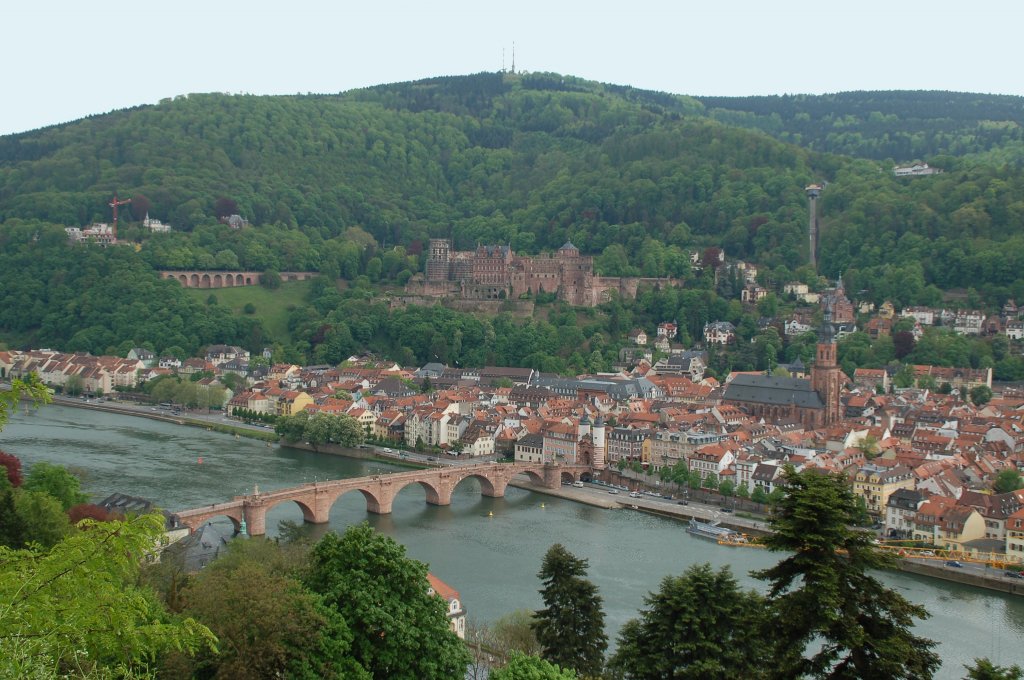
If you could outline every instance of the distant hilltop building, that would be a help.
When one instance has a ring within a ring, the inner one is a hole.
[[[893,172],[896,177],[923,176],[938,174],[942,173],[942,169],[932,168],[926,163],[924,164],[916,164],[911,166],[901,167],[897,166],[893,168]]]
[[[143,227],[154,233],[166,233],[172,230],[170,225],[163,224],[159,219],[151,219],[147,211],[144,221],[143,219]]]
[[[244,218],[237,214],[233,214],[229,216],[221,217],[219,221],[222,223],[226,224],[233,229],[238,230],[248,226],[248,221]]]
[[[471,251],[454,251],[450,239],[431,239],[424,274],[413,277],[406,288],[410,294],[441,298],[457,298],[477,300],[500,300],[534,296],[543,293],[552,293],[561,301],[578,306],[594,306],[610,299],[613,291],[623,297],[635,297],[639,284],[644,282],[678,286],[678,281],[672,279],[607,277],[596,276],[593,271],[593,257],[581,255],[577,247],[568,241],[556,253],[533,256],[517,256],[508,245],[481,245]]]
[[[116,243],[116,236],[114,231],[110,225],[106,223],[96,223],[86,228],[70,227],[65,228],[69,242],[73,244],[90,241],[105,246]]]

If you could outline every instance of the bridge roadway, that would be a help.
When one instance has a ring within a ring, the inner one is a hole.
[[[316,482],[267,492],[261,492],[235,497],[230,501],[181,511],[173,514],[178,524],[194,530],[215,517],[228,517],[239,532],[243,527],[250,536],[264,535],[266,531],[266,513],[280,503],[292,501],[299,505],[305,522],[321,524],[329,521],[330,510],[337,499],[346,493],[356,491],[363,495],[369,513],[390,514],[394,499],[402,489],[411,484],[419,484],[425,489],[427,504],[449,505],[454,488],[467,477],[479,479],[482,496],[503,497],[508,483],[517,475],[525,475],[534,483],[549,488],[557,488],[564,482],[578,481],[584,473],[592,472],[589,466],[575,465],[483,463],[456,467],[447,467]]]

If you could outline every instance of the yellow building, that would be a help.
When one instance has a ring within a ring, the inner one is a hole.
[[[980,513],[971,506],[955,506],[944,512],[939,528],[939,534],[936,544],[944,548],[952,550],[966,550],[964,544],[974,540],[984,538],[986,529],[984,519]]]
[[[287,391],[280,395],[276,403],[276,414],[280,416],[292,416],[302,411],[305,407],[314,403],[313,399],[310,395],[303,391]]]
[[[873,515],[884,516],[890,495],[899,489],[915,489],[915,480],[911,470],[905,466],[884,467],[868,464],[859,469],[854,479],[853,488],[854,493],[864,499],[868,512]]]

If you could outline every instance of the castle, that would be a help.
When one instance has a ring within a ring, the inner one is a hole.
[[[533,256],[516,256],[508,245],[478,246],[474,251],[454,251],[450,239],[431,239],[424,274],[413,277],[407,286],[407,292],[428,297],[485,300],[513,299],[552,292],[559,300],[575,306],[595,306],[610,299],[614,292],[623,297],[635,297],[639,284],[679,285],[678,281],[672,279],[605,277],[596,276],[593,271],[593,256],[585,256],[570,242],[566,242],[556,253]]]

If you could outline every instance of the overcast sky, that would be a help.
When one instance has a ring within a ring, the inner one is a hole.
[[[681,94],[739,95],[831,92],[870,89],[935,89],[1024,95],[1021,50],[1024,4],[1018,0],[927,1],[917,0],[849,0],[845,2],[794,2],[790,0],[693,0],[619,2],[438,0],[432,3],[379,0],[359,4],[342,0],[207,0],[135,1],[4,0],[1,7],[0,134],[19,132],[192,92],[243,92],[257,94],[333,93],[368,85],[511,68],[514,42],[516,70],[556,72],[601,81]]]

